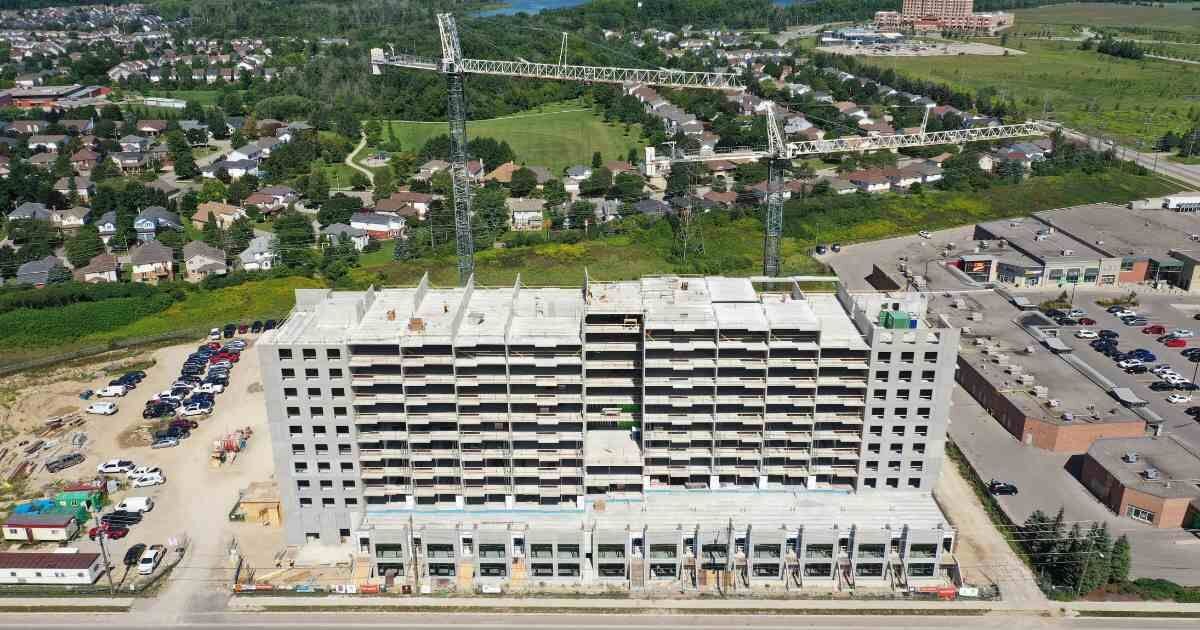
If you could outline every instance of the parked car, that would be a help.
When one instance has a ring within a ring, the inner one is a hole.
[[[924,230],[922,230],[918,232],[919,237],[924,239],[928,239],[932,238],[932,236],[931,232]]]
[[[109,382],[108,386],[124,386],[128,392],[136,389],[136,383],[123,379],[119,378],[118,379],[114,379]]]
[[[1078,319],[1086,316],[1087,314],[1086,312],[1077,308],[1073,308],[1067,312],[1067,316]]]
[[[1200,385],[1186,381],[1181,382],[1177,382],[1174,386],[1177,391],[1183,391],[1190,392],[1200,390]]]
[[[224,386],[218,383],[205,382],[198,385],[193,392],[193,396],[197,393],[216,394],[223,392]]]
[[[86,412],[90,414],[103,415],[114,415],[118,410],[118,405],[114,402],[98,402],[90,405],[86,408]]]
[[[126,473],[135,469],[137,464],[129,460],[113,459],[97,465],[97,472],[101,474],[115,474]]]
[[[1173,384],[1169,382],[1165,381],[1158,381],[1156,382],[1150,383],[1149,388],[1153,391],[1173,391],[1175,388]]]
[[[195,421],[182,418],[181,419],[173,420],[169,423],[169,428],[179,428],[190,433],[191,428],[192,429],[198,428],[199,424]]]
[[[161,545],[152,545],[143,553],[138,562],[137,567],[138,575],[151,575],[161,562],[165,552],[165,548]]]
[[[223,337],[229,339],[227,338],[232,338],[236,330],[236,325],[231,323],[226,325],[223,329]]]
[[[104,534],[108,539],[113,540],[123,538],[128,535],[129,531],[127,527],[116,525],[103,525],[90,528],[88,532],[88,536],[90,540],[95,541],[100,534]]]
[[[213,410],[213,405],[200,403],[196,402],[185,406],[180,411],[180,415],[184,417],[205,416],[210,415]]]
[[[1145,334],[1161,335],[1165,333],[1165,327],[1161,325],[1150,325],[1141,329],[1141,332]]]
[[[1143,362],[1137,359],[1125,359],[1117,363],[1117,366],[1124,369],[1127,368],[1143,365]]]
[[[1169,395],[1166,399],[1168,403],[1175,404],[1181,404],[1191,402],[1192,398],[1190,395],[1184,394],[1174,393]]]
[[[1046,310],[1044,314],[1048,317],[1052,319],[1056,319],[1068,316],[1065,311],[1055,308],[1051,308]]]
[[[1118,339],[1120,335],[1118,332],[1111,330],[1105,329],[1099,331],[1099,337],[1103,339]]]
[[[1193,406],[1185,409],[1184,413],[1191,416],[1200,416],[1200,406]]]
[[[1145,365],[1138,365],[1125,369],[1125,373],[1136,375],[1142,374],[1146,374],[1149,370]]]
[[[130,486],[136,488],[165,484],[165,478],[160,474],[148,474],[133,478],[130,483]]]
[[[835,243],[830,246],[830,248],[831,252],[836,253],[840,252],[842,248],[840,244],[841,243]]]
[[[142,513],[151,511],[155,505],[151,497],[145,497],[135,496],[133,497],[128,497],[119,504],[115,509],[121,511]]]
[[[989,492],[994,495],[1014,495],[1018,494],[1018,488],[1014,485],[1010,483],[998,481],[993,479],[988,484]]]
[[[1136,312],[1125,307],[1110,307],[1109,312],[1113,314],[1119,318],[1134,317],[1139,316]]]
[[[264,331],[272,330],[276,328],[277,324],[276,320],[272,319],[269,319],[264,322]]]
[[[142,520],[142,514],[137,512],[114,511],[101,516],[101,523],[109,525],[116,525],[126,527],[140,523]]]
[[[84,456],[76,452],[72,452],[55,457],[49,460],[45,464],[46,470],[50,473],[55,473],[79,464],[84,460]]]
[[[86,389],[79,393],[79,399],[86,401],[91,399],[95,394],[94,390],[90,389]]]
[[[237,332],[240,334],[244,334],[248,332],[249,328],[249,325],[245,323],[240,323],[237,328]]]
[[[1081,325],[1089,326],[1093,326],[1097,324],[1097,321],[1092,318],[1088,317],[1082,317],[1078,320]]]
[[[1165,346],[1169,348],[1182,348],[1187,346],[1186,340],[1182,338],[1173,338],[1165,341]]]
[[[142,475],[158,473],[161,474],[161,468],[154,466],[140,466],[126,474],[127,478],[131,479]]]
[[[100,397],[124,397],[128,392],[128,388],[123,385],[110,385],[103,388],[96,392],[96,395]]]
[[[260,333],[263,329],[263,323],[261,320],[257,320],[252,323],[250,330],[251,333]]]
[[[1098,339],[1099,337],[1098,333],[1092,330],[1088,329],[1080,329],[1075,332],[1075,337],[1081,339]]]
[[[1190,338],[1195,336],[1195,331],[1188,329],[1176,329],[1171,332],[1171,335],[1175,338]]]
[[[130,547],[127,551],[124,557],[123,564],[127,567],[135,566],[146,549],[146,544],[138,543]]]
[[[1058,325],[1063,326],[1074,326],[1079,324],[1079,322],[1072,318],[1064,316],[1065,317],[1060,317],[1055,320]]]
[[[210,332],[208,338],[211,340],[219,340],[221,337],[221,330],[217,328],[213,328]]]

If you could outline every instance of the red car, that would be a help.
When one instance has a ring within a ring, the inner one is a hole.
[[[92,528],[88,531],[88,535],[91,540],[95,541],[102,531],[105,533],[108,539],[113,540],[123,538],[129,533],[128,527],[114,526],[98,526]]]
[[[222,347],[221,343],[215,342],[210,342],[206,345],[210,350],[214,351],[220,351]]]
[[[1161,325],[1151,325],[1143,328],[1141,332],[1145,334],[1149,334],[1160,335],[1165,333],[1165,327]]]
[[[1079,324],[1086,326],[1093,326],[1097,324],[1096,320],[1088,317],[1084,317],[1079,320]]]
[[[210,357],[209,362],[211,364],[217,363],[223,360],[227,360],[231,363],[236,363],[240,360],[240,355],[233,353],[221,352]]]
[[[239,334],[246,334],[249,329],[249,324],[242,323],[238,326],[237,330]]]
[[[1185,339],[1179,338],[1173,338],[1165,341],[1166,347],[1171,348],[1181,348],[1186,347],[1187,344]]]

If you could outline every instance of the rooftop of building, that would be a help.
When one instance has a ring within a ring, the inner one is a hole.
[[[1200,225],[1194,215],[1159,209],[1137,210],[1112,204],[1098,203],[1040,212],[1033,215],[1040,221],[1055,227],[1058,231],[1114,257],[1169,259],[1168,251],[1176,249],[1198,249],[1198,243],[1190,239],[1191,235],[1200,234]]]
[[[1057,229],[1053,229],[1038,220],[1018,217],[1014,218],[997,220],[979,224],[977,228],[997,239],[1004,239],[1012,247],[1044,264],[1048,260],[1063,258],[1071,258],[1089,260],[1097,260],[1108,257],[1085,242],[1079,240]]]
[[[362,526],[403,527],[412,524],[419,526],[510,526],[517,530],[545,527],[579,530],[580,526],[614,529],[721,527],[732,525],[739,529],[748,525],[776,529],[848,529],[852,526],[877,530],[887,528],[899,533],[903,527],[951,530],[951,526],[930,494],[914,491],[869,492],[851,493],[840,491],[778,489],[774,490],[650,490],[641,498],[618,499],[614,498],[594,499],[583,509],[541,510],[436,509],[418,510],[392,509],[367,509]]]
[[[639,467],[643,466],[641,447],[629,430],[590,430],[585,433],[585,451],[587,455],[585,465],[589,467],[595,466],[608,467]]]
[[[1161,498],[1200,498],[1200,454],[1172,436],[1157,437],[1101,439],[1094,441],[1088,451],[1088,455],[1102,466],[1126,488]],[[1147,470],[1157,471],[1148,475]],[[1136,453],[1136,458],[1128,456]]]
[[[1138,421],[1138,417],[1121,405],[1106,392],[1062,359],[1054,355],[1014,321],[1021,313],[1000,295],[993,292],[979,292],[950,298],[939,296],[931,298],[930,311],[944,316],[962,330],[959,360],[968,363],[990,384],[1029,417],[1056,424],[1075,424]],[[1046,396],[1035,396],[1035,387],[1046,387]],[[1021,383],[1020,375],[1033,376],[1033,383]],[[971,313],[982,313],[982,319],[972,320]],[[956,300],[961,300],[962,308],[955,306]],[[1050,400],[1057,401],[1057,406],[1050,406]]]
[[[462,345],[498,343],[538,345],[578,345],[586,313],[642,314],[648,330],[698,331],[715,329],[764,331],[785,328],[821,331],[824,345],[866,350],[867,343],[845,307],[834,294],[802,294],[790,278],[769,282],[755,278],[650,276],[634,281],[604,283],[588,281],[585,290],[569,287],[525,287],[518,283],[506,287],[432,288],[425,279],[416,287],[377,289],[353,292],[314,289],[297,291],[296,307],[283,325],[267,335],[267,342],[285,345],[303,343],[326,344],[403,343],[409,345]]]

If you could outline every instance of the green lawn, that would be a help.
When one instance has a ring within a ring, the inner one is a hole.
[[[188,101],[194,101],[204,106],[208,106],[217,105],[224,91],[213,89],[195,89],[191,90],[147,90],[145,96],[172,98]],[[245,93],[239,90],[238,93]]]
[[[605,161],[625,159],[630,148],[641,148],[639,127],[632,126],[627,136],[622,124],[606,124],[585,102],[571,101],[544,106],[506,117],[469,122],[467,132],[469,137],[484,136],[508,142],[516,154],[518,162],[533,166],[545,166],[557,175],[567,167],[576,164],[590,164],[593,153],[599,151]],[[405,122],[391,121],[386,123],[393,129],[404,150],[418,151],[430,137],[447,134],[446,121],[424,122]],[[488,164],[488,169],[498,166]]]
[[[1200,94],[1200,72],[1175,62],[1148,59],[1140,61],[1128,60],[1079,49],[1076,42],[1047,41],[1013,38],[1008,45],[1028,52],[1020,56],[977,56],[910,58],[869,58],[870,63],[895,69],[905,74],[950,84],[956,88],[977,93],[984,89],[1011,97],[1023,117],[1041,119],[1045,102],[1050,103],[1054,119],[1076,128],[1117,136],[1126,142],[1156,139],[1168,130],[1178,130],[1189,125],[1189,116],[1197,110],[1198,102],[1189,98]]]

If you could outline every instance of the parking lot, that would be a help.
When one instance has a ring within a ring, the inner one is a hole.
[[[282,531],[246,523],[229,523],[228,515],[238,499],[238,491],[253,481],[265,481],[274,478],[261,389],[258,356],[250,336],[249,345],[231,371],[227,389],[217,396],[212,415],[193,417],[199,425],[175,447],[153,449],[147,443],[132,445],[130,431],[143,424],[142,412],[145,402],[174,383],[187,356],[195,351],[200,341],[153,350],[154,366],[146,369],[146,378],[124,397],[105,399],[118,402],[118,412],[110,416],[89,416],[85,426],[89,440],[81,451],[86,457],[82,463],[52,475],[40,469],[32,481],[35,486],[54,480],[84,480],[95,477],[98,465],[112,459],[130,460],[140,466],[157,466],[163,470],[165,484],[133,489],[125,488],[111,495],[105,513],[127,497],[150,496],[156,505],[139,523],[132,526],[127,537],[107,543],[115,583],[130,585],[137,570],[127,576],[121,561],[129,547],[136,544],[165,544],[170,539],[189,540],[188,552],[169,578],[160,601],[172,597],[201,598],[191,605],[208,606],[203,597],[225,598],[233,572],[228,549],[236,537],[240,548],[253,552],[252,563],[265,564],[282,546]],[[210,455],[216,441],[232,432],[248,428],[253,434],[242,451],[223,465],[213,466]],[[99,551],[99,544],[86,538],[86,529],[96,524],[94,519],[71,545],[83,551]],[[108,385],[109,376],[85,385],[95,389]],[[81,408],[93,401],[79,401]],[[107,585],[104,576],[98,584]]]
[[[1183,348],[1168,348],[1156,339],[1158,335],[1141,333],[1143,326],[1126,326],[1117,317],[1106,312],[1104,307],[1096,305],[1096,299],[1112,298],[1114,293],[1079,290],[1074,299],[1076,307],[1084,309],[1097,323],[1093,326],[1064,327],[1061,337],[1076,354],[1103,375],[1119,385],[1129,387],[1136,395],[1149,403],[1148,407],[1164,419],[1164,432],[1172,433],[1194,446],[1200,449],[1200,423],[1184,413],[1189,406],[1200,405],[1200,392],[1191,392],[1192,402],[1173,405],[1167,401],[1168,391],[1154,391],[1149,388],[1150,384],[1161,380],[1153,374],[1128,374],[1111,359],[1090,347],[1090,340],[1075,338],[1074,331],[1083,328],[1114,331],[1120,334],[1118,347],[1125,352],[1140,348],[1148,349],[1157,359],[1147,366],[1168,364],[1190,382],[1196,374],[1199,363],[1193,363],[1181,354]],[[1168,331],[1183,329],[1197,331],[1200,327],[1200,321],[1194,320],[1193,315],[1200,312],[1200,299],[1169,295],[1139,295],[1139,306],[1132,308],[1140,315],[1145,315],[1151,325],[1161,325]],[[1188,348],[1200,345],[1200,338],[1193,337],[1185,340]]]

